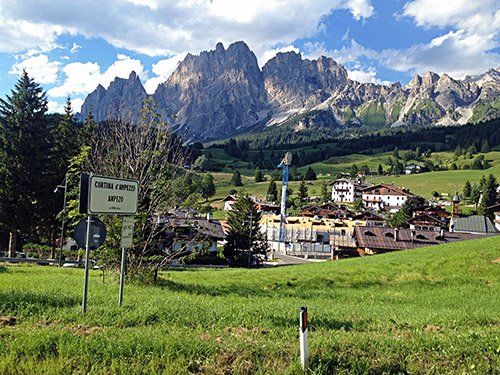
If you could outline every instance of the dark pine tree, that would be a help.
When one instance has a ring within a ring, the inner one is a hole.
[[[231,184],[238,187],[243,185],[241,177],[241,175],[238,169],[236,169],[233,173],[231,180]]]
[[[46,116],[48,102],[45,94],[39,85],[28,76],[24,70],[10,96],[0,100],[0,179],[2,183],[0,189],[0,223],[9,233],[9,256],[15,256],[18,232],[30,230],[35,224],[40,214],[39,210],[40,202],[48,196],[47,192],[53,190],[54,186],[47,182],[47,178],[54,174],[53,165],[54,158],[49,123]]]
[[[274,180],[273,178],[269,183],[266,196],[267,200],[268,200],[272,202],[277,202],[278,196],[278,192],[276,184]]]
[[[230,259],[234,259],[238,255],[249,251],[254,254],[264,254],[267,250],[267,244],[261,231],[259,222],[261,218],[261,214],[254,203],[247,194],[239,197],[234,204],[232,209],[228,214],[227,223],[229,227],[226,238],[226,243],[224,247],[224,255]]]

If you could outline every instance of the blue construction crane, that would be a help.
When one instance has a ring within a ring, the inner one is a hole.
[[[286,235],[286,209],[288,193],[289,166],[291,165],[292,160],[292,156],[291,152],[286,152],[285,156],[281,162],[278,166],[278,168],[283,168],[282,190],[281,199],[280,229],[279,236],[279,241],[285,243]]]

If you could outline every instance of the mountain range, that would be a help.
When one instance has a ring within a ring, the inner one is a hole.
[[[160,109],[170,108],[176,116],[172,124],[175,131],[189,141],[213,141],[284,124],[291,124],[293,131],[314,127],[345,128],[368,126],[376,128],[406,126],[437,125],[459,125],[478,122],[500,117],[500,69],[491,69],[481,75],[467,76],[462,80],[456,80],[446,74],[440,75],[430,72],[421,76],[417,75],[404,87],[399,82],[388,85],[356,82],[350,79],[346,69],[332,59],[322,56],[315,60],[303,59],[301,55],[294,52],[279,53],[260,69],[255,55],[243,41],[232,43],[226,50],[221,43],[217,43],[215,50],[202,52],[198,55],[188,54],[166,81],[160,84],[152,95],[148,95],[135,72],[131,73],[128,79],[116,78],[106,90],[101,84],[86,98],[78,118],[84,119],[91,110],[95,119],[99,121],[126,113],[138,114],[143,100],[152,97]]]

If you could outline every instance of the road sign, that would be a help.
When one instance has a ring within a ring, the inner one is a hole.
[[[96,218],[92,218],[91,221],[90,246],[90,250],[94,250],[100,247],[104,243],[106,236],[106,230],[105,226],[103,222]],[[87,237],[87,232],[88,218],[81,220],[77,225],[75,229],[75,240],[80,247],[81,248],[86,249]]]
[[[133,243],[133,232],[134,222],[133,217],[128,216],[124,216],[122,219],[121,245],[122,248],[128,248],[132,247]]]
[[[91,174],[89,180],[89,187],[88,210],[88,214],[107,214],[132,215],[137,213],[138,195],[138,182],[134,180],[121,179],[110,177],[99,176]]]

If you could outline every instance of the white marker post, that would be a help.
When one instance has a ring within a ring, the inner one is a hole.
[[[122,304],[123,296],[123,288],[125,272],[126,258],[126,248],[132,247],[133,243],[133,230],[134,222],[133,217],[127,216],[122,217],[122,230],[121,237],[122,257],[121,270],[120,281],[119,302],[119,306],[123,305]]]
[[[307,314],[307,307],[300,307],[300,356],[302,368],[305,369],[309,358],[308,353],[308,337]]]

